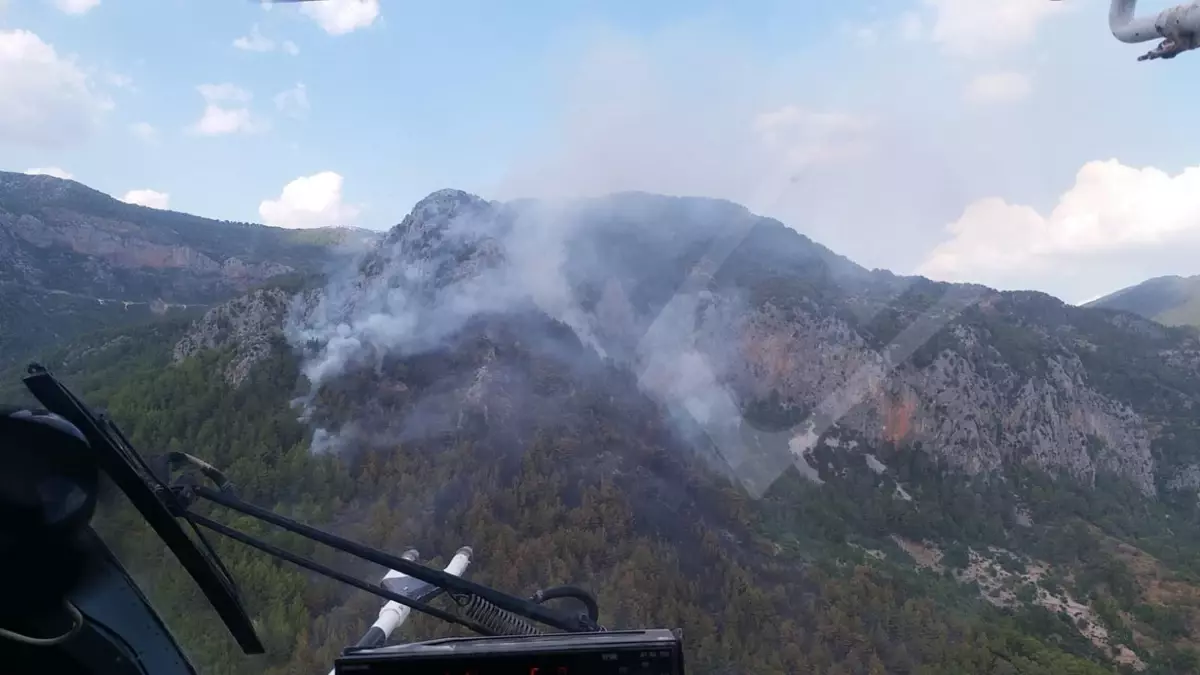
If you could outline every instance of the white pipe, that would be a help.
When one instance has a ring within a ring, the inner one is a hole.
[[[387,601],[380,610],[378,618],[372,627],[378,627],[383,631],[385,639],[406,620],[412,609],[395,601]],[[471,549],[468,547],[464,547],[459,550],[446,567],[444,571],[449,574],[460,576],[470,563]],[[407,576],[390,569],[383,580]]]
[[[377,619],[371,628],[377,627],[384,631],[385,638],[406,619],[412,609],[393,601],[388,601],[381,608]],[[387,580],[408,576],[393,570],[389,569],[381,580],[381,584]],[[415,549],[411,549],[403,554],[402,558],[411,561],[416,560],[419,554]]]
[[[371,629],[378,628],[383,632],[385,641],[395,629],[401,626],[411,613],[411,608],[394,601],[388,601],[381,608],[377,619]],[[455,555],[444,569],[446,573],[460,577],[469,565],[472,552],[471,547],[465,546],[457,551]],[[380,582],[408,576],[390,569]],[[419,554],[415,549],[411,549],[400,557],[411,561],[416,559]],[[336,675],[336,669],[331,669],[327,675]]]
[[[1113,35],[1120,41],[1128,43],[1140,43],[1161,38],[1155,27],[1155,18],[1147,17],[1135,18],[1137,0],[1113,0],[1110,10],[1109,21]]]
[[[1128,43],[1139,43],[1164,38],[1174,38],[1182,34],[1193,34],[1200,33],[1200,0],[1194,0],[1163,11],[1154,17],[1135,17],[1137,0],[1113,0],[1110,10],[1109,22],[1113,35],[1120,41]]]

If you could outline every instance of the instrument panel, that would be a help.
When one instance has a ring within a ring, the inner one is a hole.
[[[347,653],[337,660],[334,671],[338,675],[684,675],[684,669],[681,644],[677,636],[669,630],[652,630],[587,633],[567,633],[523,637],[454,638]]]

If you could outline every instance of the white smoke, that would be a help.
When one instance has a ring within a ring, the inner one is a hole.
[[[313,437],[310,446],[310,452],[314,454],[320,454],[335,453],[339,448],[338,435],[323,428],[316,428],[313,432]]]
[[[449,190],[436,193],[417,204],[411,215],[374,250],[334,277],[317,296],[296,298],[285,332],[291,344],[307,351],[303,371],[315,393],[325,382],[356,367],[380,366],[385,356],[408,356],[437,348],[475,316],[504,313],[517,307],[532,305],[573,328],[584,343],[599,348],[562,272],[566,238],[572,227],[572,219],[548,205],[522,210],[490,203],[464,193]]]
[[[285,332],[291,344],[305,353],[303,371],[311,386],[308,396],[296,401],[309,421],[315,396],[327,382],[356,369],[380,369],[386,357],[407,357],[442,347],[475,316],[535,308],[570,327],[582,344],[638,374],[640,386],[669,409],[680,429],[697,442],[725,447],[724,454],[737,451],[741,416],[734,398],[721,383],[722,374],[709,365],[710,351],[721,340],[697,340],[698,333],[728,322],[730,308],[714,318],[712,294],[701,286],[684,286],[664,307],[649,306],[640,316],[613,275],[618,263],[580,244],[612,223],[645,223],[646,227],[661,227],[653,210],[671,202],[645,196],[602,201],[491,203],[465,193],[446,190],[420,201],[408,218],[354,264],[334,275],[321,292],[295,298]],[[716,202],[689,204],[687,214],[700,214],[697,227],[710,232],[714,222],[745,212]],[[585,311],[567,273],[603,290],[599,301]],[[313,438],[313,452],[335,450],[345,443],[336,433],[322,428]],[[663,229],[645,233],[649,246],[659,247],[680,234]],[[741,232],[714,259],[711,249],[705,262],[718,264],[745,232]],[[740,304],[725,297],[725,305]]]
[[[691,442],[714,448],[728,468],[737,468],[744,460],[745,449],[741,437],[742,415],[734,395],[722,380],[724,362],[711,350],[715,343],[723,343],[726,348],[736,348],[729,342],[713,338],[730,317],[710,304],[714,297],[709,291],[676,294],[656,317],[637,348],[639,384],[644,390],[666,404],[675,424]],[[731,299],[730,304],[742,305],[739,301]]]
[[[507,285],[492,278],[500,271],[489,268],[477,276],[465,275],[442,286],[437,285],[439,268],[449,263],[450,252],[431,247],[424,251],[417,248],[422,236],[430,234],[415,227],[398,237],[391,236],[356,264],[333,279],[314,300],[301,298],[294,307],[285,333],[292,345],[317,347],[306,362],[303,370],[315,390],[329,379],[345,372],[348,367],[376,361],[389,354],[407,355],[432,348],[472,316],[482,311],[503,309],[509,299]],[[447,223],[446,240],[478,225],[460,217]],[[409,217],[419,227],[430,223]]]

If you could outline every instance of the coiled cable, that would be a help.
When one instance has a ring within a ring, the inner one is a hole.
[[[476,595],[471,595],[465,604],[461,605],[463,613],[468,617],[498,635],[514,635],[525,636],[546,634],[546,632],[527,619],[499,607],[487,600]]]

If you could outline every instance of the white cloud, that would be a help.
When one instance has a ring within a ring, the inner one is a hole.
[[[871,46],[877,43],[879,39],[880,26],[873,24],[845,26],[846,33],[862,46]]]
[[[1069,300],[1079,300],[1141,280],[1140,260],[1150,261],[1165,274],[1170,259],[1184,257],[1193,261],[1200,250],[1200,167],[1190,167],[1174,176],[1154,167],[1135,168],[1110,160],[1089,162],[1079,170],[1073,186],[1058,198],[1056,205],[1048,213],[993,197],[973,202],[945,231],[951,236],[932,251],[917,272],[930,277],[950,281],[974,281],[1002,288],[1037,288],[1055,292]],[[1118,267],[1127,278],[1115,279],[1109,274],[1115,256],[1121,260]]]
[[[136,88],[131,77],[124,74],[110,71],[105,74],[104,79],[111,86],[128,91],[136,91]]]
[[[915,2],[921,12],[907,20],[901,11],[866,18],[888,28],[869,49],[855,49],[853,37],[833,18],[832,30],[781,55],[767,56],[715,19],[669,26],[648,34],[601,26],[564,36],[548,55],[557,79],[548,88],[547,122],[509,173],[477,190],[496,198],[577,196],[629,190],[730,199],[776,219],[866,266],[911,272],[947,237],[943,226],[957,219],[968,204],[997,193],[1014,203],[1049,209],[1083,164],[1099,155],[1160,159],[1162,167],[1200,163],[1158,126],[1129,122],[1151,119],[1186,125],[1187,112],[1161,104],[1169,84],[1110,46],[1101,7],[1085,19],[1083,12],[1043,22],[1030,47],[978,62],[946,57],[945,48],[930,39],[935,17]],[[967,106],[963,90],[972,75],[1009,70],[1029,74],[1034,88],[1021,104],[991,110]],[[1054,279],[1030,279],[1013,283],[1056,290],[1070,298],[1086,297]],[[427,192],[448,181],[442,174],[414,178],[412,192]],[[778,21],[805,13],[802,3],[785,3]],[[1077,103],[1103,99],[1081,116]],[[1111,90],[1137,93],[1114,99]]]
[[[249,35],[236,38],[232,44],[236,48],[248,51],[259,52],[269,52],[275,49],[276,45],[274,41],[262,35],[259,28],[258,24],[254,24]]]
[[[306,116],[310,108],[306,87],[303,83],[298,83],[293,87],[275,95],[273,100],[278,110],[289,117],[300,119]]]
[[[1065,10],[1068,3],[1054,2],[1047,0],[923,0],[924,5],[931,9],[934,15],[930,38],[952,53],[965,56],[977,56],[1010,48],[1029,42],[1034,38],[1040,24]]]
[[[881,19],[848,21],[841,26],[841,33],[854,41],[861,47],[871,47],[884,43],[893,42],[910,43],[923,39],[925,35],[925,27],[920,14],[914,11],[906,11],[898,16]]]
[[[34,168],[28,169],[23,173],[30,175],[45,175],[63,179],[74,179],[74,175],[59,167],[44,167],[42,168]]]
[[[249,102],[252,98],[252,94],[244,89],[228,83],[220,84],[206,84],[197,86],[197,91],[209,102],[220,102],[243,103]]]
[[[104,112],[112,108],[112,103],[95,91],[87,75],[72,59],[61,57],[52,46],[44,42],[34,33],[23,30],[0,30],[0,140],[33,145],[58,145],[83,139],[90,134]]]
[[[146,122],[138,122],[129,125],[129,132],[140,140],[147,143],[155,143],[158,139],[158,130],[152,125]]]
[[[900,18],[899,27],[899,33],[902,38],[907,41],[914,41],[919,40],[923,37],[925,28],[921,18],[916,12],[909,11],[904,13]]]
[[[265,130],[268,126],[266,122],[253,115],[247,105],[253,96],[249,92],[232,84],[207,84],[198,86],[197,90],[205,100],[205,109],[200,119],[189,128],[192,133],[210,136],[240,133],[254,133]]]
[[[311,176],[297,178],[286,185],[278,198],[261,202],[259,209],[260,216],[265,224],[279,227],[294,228],[311,228],[344,225],[348,225],[356,219],[359,213],[359,208],[344,203],[342,194],[343,176],[331,171],[324,171]]]
[[[796,192],[797,175],[872,152],[873,120],[851,102],[832,100],[824,83],[797,73],[796,63],[766,65],[746,55],[756,50],[740,43],[731,44],[728,30],[717,22],[703,22],[671,30],[647,41],[604,30],[572,37],[552,59],[561,77],[560,107],[555,120],[545,129],[547,140],[494,186],[483,190],[498,197],[568,197],[631,190],[731,199],[764,213],[771,210],[783,196]],[[838,44],[845,48],[846,33],[838,33]],[[795,99],[797,91],[811,92],[804,100]],[[830,71],[813,69],[821,79]]]
[[[127,192],[120,200],[124,202],[157,209],[167,209],[169,206],[169,194],[148,189],[140,189]]]
[[[258,128],[249,110],[245,108],[228,109],[214,104],[207,104],[200,119],[191,128],[194,133],[207,136],[227,135],[237,133],[252,133]]]
[[[981,104],[1011,103],[1028,97],[1032,91],[1032,84],[1029,77],[1024,74],[1016,72],[997,72],[978,75],[969,82],[964,93],[964,98],[968,103]]]
[[[258,24],[253,24],[249,35],[236,38],[231,44],[236,48],[247,51],[264,53],[274,51],[278,49],[284,53],[293,56],[299,54],[299,47],[291,40],[276,41],[263,35]]]
[[[380,13],[380,0],[328,0],[321,2],[302,3],[299,10],[313,19],[330,35],[341,35],[372,25]]]
[[[65,13],[75,15],[81,15],[86,13],[100,4],[101,0],[53,0],[56,7]]]

